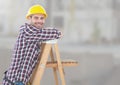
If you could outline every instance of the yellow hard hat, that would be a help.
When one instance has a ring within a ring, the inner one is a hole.
[[[31,9],[29,9],[27,14],[26,17],[28,19],[30,15],[37,14],[41,14],[45,15],[45,19],[47,16],[47,14],[44,8],[40,5],[33,5],[33,6],[29,8]]]

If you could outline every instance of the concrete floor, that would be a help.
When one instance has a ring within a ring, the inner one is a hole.
[[[119,85],[120,83],[120,68],[119,64],[114,64],[114,60],[115,60],[111,53],[93,53],[85,52],[83,53],[61,52],[62,59],[73,59],[78,61],[79,62],[79,66],[75,67],[69,67],[65,68],[65,74],[66,84],[69,85]],[[12,51],[13,50],[9,49],[4,48],[6,49],[0,49],[0,81],[2,81],[3,72],[9,67],[11,57],[12,53]],[[54,82],[53,73],[52,75],[52,70],[46,69],[44,76],[42,80],[42,85],[55,85]]]

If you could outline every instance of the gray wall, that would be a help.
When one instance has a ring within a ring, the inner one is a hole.
[[[59,40],[59,47],[62,60],[63,59],[73,59],[78,61],[79,65],[75,67],[70,67],[65,68],[65,77],[67,85],[119,85],[120,81],[119,82],[120,76],[119,70],[120,68],[120,51],[119,53],[120,47],[120,36],[119,38],[120,31],[119,20],[120,22],[119,11],[120,11],[119,7],[120,1],[118,0],[47,0],[49,1],[43,0],[27,0],[23,1],[19,0],[12,2],[10,1],[12,0],[3,0],[5,1],[0,1],[0,20],[0,73],[0,83],[2,80],[3,72],[9,67],[11,60],[12,54],[12,50],[17,37],[20,25],[21,25],[28,20],[25,19],[25,16],[29,7],[34,4],[38,3],[43,5],[46,9],[47,10],[48,16],[45,26],[51,26],[56,27],[62,31],[64,35],[63,38]],[[46,69],[44,76],[42,80],[42,85],[48,85],[46,84],[54,85],[54,80],[52,72],[52,70],[48,69]]]

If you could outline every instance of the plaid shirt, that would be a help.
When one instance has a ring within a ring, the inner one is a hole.
[[[38,29],[34,27],[33,26],[26,23],[24,23],[26,24],[20,27],[20,32],[16,43],[15,46],[13,54],[12,62],[10,67],[5,75],[8,79],[14,83],[16,81],[22,81],[25,85],[26,83],[27,82],[28,82],[31,76],[33,70],[38,60],[38,56],[40,53],[40,42],[43,41],[54,39],[56,39],[60,38],[61,32],[55,29]],[[4,80],[3,83],[3,85],[12,85],[9,82]]]

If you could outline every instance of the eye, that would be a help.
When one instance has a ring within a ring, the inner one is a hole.
[[[45,19],[43,18],[45,17],[40,17],[41,20]]]

